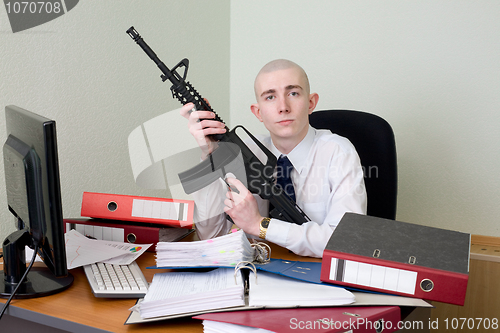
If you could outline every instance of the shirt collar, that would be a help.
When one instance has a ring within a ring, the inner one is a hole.
[[[286,155],[294,167],[295,170],[300,173],[307,160],[308,159],[304,157],[308,155],[314,142],[315,134],[316,136],[316,131],[313,127],[309,126],[307,134],[304,138],[290,153]],[[278,159],[282,155],[280,151],[275,147],[271,139],[271,151]]]

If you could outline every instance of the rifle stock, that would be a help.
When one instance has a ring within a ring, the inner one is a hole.
[[[196,166],[178,174],[186,194],[190,194],[208,185],[220,177],[224,178],[227,172],[233,172],[239,180],[246,180],[246,185],[250,192],[268,200],[274,208],[270,213],[270,217],[277,218],[291,223],[302,224],[310,220],[300,208],[283,190],[280,186],[275,184],[273,175],[277,160],[275,156],[257,139],[247,130],[242,126],[238,126],[231,130],[226,127],[226,133],[212,136],[212,139],[219,142],[219,147],[204,161]],[[135,29],[133,26],[127,30],[127,34],[135,41],[156,64],[163,74],[161,76],[162,81],[168,80],[172,83],[171,90],[173,97],[177,98],[182,104],[193,103],[196,107],[191,111],[204,110],[213,112],[216,116],[215,120],[225,123],[186,79],[190,60],[184,59],[171,70],[160,60]],[[262,163],[235,132],[238,127],[242,129],[267,156],[266,164]],[[175,71],[179,68],[184,68],[184,72],[181,76]]]

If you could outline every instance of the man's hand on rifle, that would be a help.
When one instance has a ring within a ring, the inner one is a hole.
[[[208,155],[214,151],[217,145],[208,135],[217,134],[224,134],[226,131],[224,123],[213,119],[215,118],[215,112],[199,110],[195,112],[191,112],[194,106],[192,103],[188,103],[180,109],[180,114],[188,120],[188,128],[202,150],[202,160],[206,159]]]
[[[228,214],[236,225],[247,233],[256,236],[258,236],[260,232],[260,222],[263,218],[260,214],[258,207],[257,201],[247,188],[244,186],[242,182],[235,178],[231,177],[227,177],[226,180],[229,186],[226,195],[224,211]]]

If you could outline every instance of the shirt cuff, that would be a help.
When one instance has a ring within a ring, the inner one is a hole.
[[[291,224],[277,219],[271,218],[269,226],[267,230],[265,239],[282,247],[286,247],[286,243],[289,231]]]

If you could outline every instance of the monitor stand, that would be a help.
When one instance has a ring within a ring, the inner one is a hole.
[[[26,230],[18,230],[7,237],[3,244],[3,256],[4,262],[3,266],[4,270],[0,272],[0,297],[5,298],[9,298],[26,271],[25,246],[31,243],[31,237]],[[74,279],[69,272],[67,276],[58,278],[46,267],[32,267],[25,280],[18,289],[14,298],[30,298],[46,296],[60,292],[68,288],[72,283]]]
[[[15,299],[28,298],[32,298],[46,296],[60,292],[68,288],[72,283],[74,279],[70,272],[66,277],[56,278],[48,268],[44,267],[34,267],[28,274],[27,279],[19,288],[14,297]],[[0,282],[0,298],[9,298],[16,286],[16,285],[8,283],[4,280],[4,272],[0,271],[0,278],[2,282]]]

